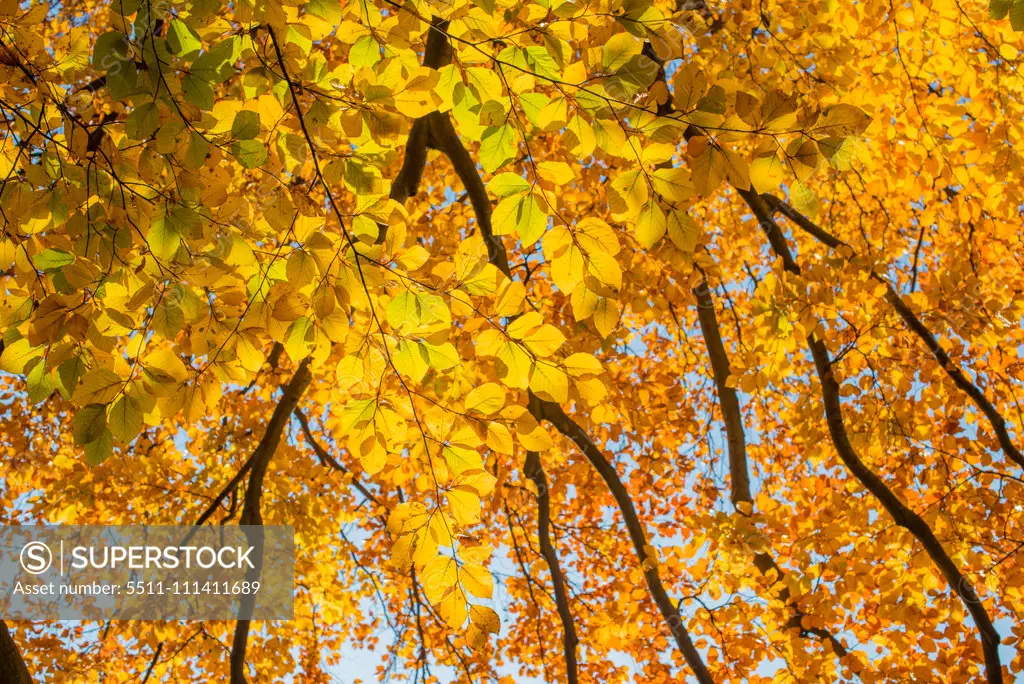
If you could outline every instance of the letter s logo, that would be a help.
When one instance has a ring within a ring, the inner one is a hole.
[[[37,575],[47,570],[52,563],[52,554],[49,548],[44,542],[34,541],[26,544],[23,548],[20,555],[20,562],[23,569],[30,574]]]

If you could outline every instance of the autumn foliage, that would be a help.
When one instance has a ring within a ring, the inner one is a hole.
[[[1024,676],[1020,621],[1024,607],[1024,401],[1023,61],[1024,0],[857,1],[553,0],[191,0],[0,0],[0,240],[3,412],[2,524],[292,524],[297,547],[293,622],[0,623],[0,682],[332,682],[348,676],[412,682],[1010,682]]]

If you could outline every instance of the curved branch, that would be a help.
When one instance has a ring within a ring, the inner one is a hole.
[[[693,291],[697,299],[698,319],[712,367],[713,375],[726,429],[732,502],[738,509],[740,504],[747,504],[752,509],[754,503],[750,489],[749,465],[747,457],[744,425],[737,392],[727,382],[730,366],[727,353],[722,339],[711,292],[705,279]],[[829,642],[836,654],[841,658],[849,654],[847,649],[830,631],[820,628],[805,628],[802,621],[806,614],[793,599],[788,586],[784,584],[778,594],[778,599],[792,610],[792,616],[787,624],[788,628],[797,630],[801,635],[809,633]],[[754,554],[754,566],[766,577],[774,570],[776,574],[770,586],[774,586],[783,581],[784,572],[769,553],[759,552]]]
[[[239,525],[262,527],[261,502],[263,483],[271,460],[280,442],[282,434],[299,401],[312,379],[308,358],[301,363],[284,391],[273,413],[262,438],[250,459],[251,467]],[[246,684],[245,669],[245,656],[250,623],[250,619],[238,619],[236,625],[230,656],[230,684]],[[247,594],[241,599],[240,615],[250,615],[255,597]],[[254,543],[258,548],[256,568],[250,569],[250,573],[257,573],[261,564],[262,546]]]
[[[694,646],[678,612],[672,603],[661,582],[656,563],[648,557],[646,537],[631,499],[614,468],[581,428],[564,413],[560,406],[540,400],[530,391],[528,404],[531,415],[539,422],[546,419],[578,445],[606,482],[623,514],[649,589],[684,657],[702,684],[709,684],[713,681],[701,656]],[[506,251],[499,236],[494,235],[490,223],[490,201],[475,163],[460,140],[448,115],[435,112],[427,116],[432,118],[428,141],[448,157],[469,194],[481,233],[488,248],[489,261],[507,276],[511,274]],[[435,18],[432,24],[436,33],[443,33]]]
[[[402,166],[392,184],[389,194],[389,198],[401,204],[417,193],[425,166],[428,149],[431,145],[431,120],[441,114],[434,112],[418,118],[412,124],[406,143]],[[437,69],[451,61],[451,49],[445,32],[449,22],[435,17],[428,31],[422,66]],[[384,242],[388,228],[386,224],[378,224],[378,242]]]
[[[545,559],[550,571],[555,594],[557,610],[563,627],[563,641],[566,664],[566,681],[570,684],[576,684],[578,680],[577,649],[578,637],[573,618],[569,605],[564,576],[561,569],[558,557],[550,538],[550,500],[547,479],[537,451],[528,451],[523,471],[535,484],[537,489],[538,515],[538,541],[541,553]]]
[[[431,119],[432,144],[447,156],[465,188],[474,211],[481,233],[487,246],[490,262],[511,279],[511,272],[508,261],[507,253],[500,237],[493,234],[491,223],[491,204],[484,185],[473,159],[459,138],[450,117],[446,114]]]
[[[1007,457],[1018,465],[1024,468],[1024,456],[1012,441],[1007,429],[1007,422],[978,386],[972,382],[943,348],[936,337],[906,303],[886,277],[872,270],[871,277],[886,287],[885,299],[896,311],[906,324],[925,345],[948,376],[959,389],[969,396],[986,417],[993,429],[1002,450]],[[843,242],[780,199],[767,195],[762,198],[771,207],[781,213],[820,242],[834,249],[842,246],[849,247],[848,243]]]
[[[544,402],[543,413],[546,420],[577,445],[605,482],[624,517],[627,529],[651,595],[668,625],[681,652],[701,684],[710,684],[714,681],[692,641],[679,612],[673,604],[662,583],[658,570],[657,560],[649,555],[650,547],[630,496],[615,468],[581,427],[566,414],[558,404]]]
[[[807,336],[807,343],[813,359],[821,388],[824,407],[831,440],[845,466],[868,491],[872,493],[897,524],[910,532],[924,548],[953,591],[959,596],[978,629],[985,661],[986,681],[990,684],[1003,684],[1000,656],[998,650],[1000,638],[985,607],[973,590],[969,581],[962,573],[929,526],[917,513],[903,503],[881,478],[862,461],[850,442],[843,419],[840,387],[832,372],[832,360],[825,344],[812,333]],[[766,233],[774,251],[782,260],[785,270],[795,275],[802,273],[779,227],[769,213],[765,204],[759,196],[749,191],[738,191],[750,208]]]
[[[721,336],[710,288],[704,279],[693,291],[697,301],[698,321],[711,363],[716,388],[726,430],[731,486],[731,500],[734,505],[741,503],[752,503],[752,499],[743,420],[737,393],[727,382],[730,373],[728,356]]]

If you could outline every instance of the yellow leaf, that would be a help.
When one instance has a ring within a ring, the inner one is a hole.
[[[750,165],[750,181],[757,193],[765,193],[777,189],[784,179],[784,164],[773,154],[769,156],[756,158]]]
[[[465,622],[468,616],[468,605],[463,591],[450,591],[438,604],[437,609],[443,620],[453,629],[460,629]]]
[[[286,267],[286,271],[288,282],[292,285],[297,288],[301,287],[313,281],[317,276],[317,267],[315,258],[308,253],[298,248],[292,252],[288,259]]]
[[[693,62],[687,62],[676,71],[672,78],[674,101],[675,108],[680,112],[687,113],[694,110],[706,92],[706,78],[703,71]]]
[[[603,252],[596,252],[588,255],[588,273],[595,278],[601,283],[616,291],[620,289],[622,285],[622,274],[621,269],[614,256]]]
[[[469,392],[466,398],[465,405],[467,412],[478,413],[489,416],[501,410],[504,405],[507,391],[496,383],[485,383]]]
[[[541,178],[547,180],[557,187],[563,186],[572,182],[575,178],[574,169],[565,162],[551,161],[545,161],[538,164],[538,172]]]
[[[522,310],[525,298],[525,287],[521,282],[505,279],[498,287],[497,295],[494,305],[494,313],[498,316],[513,316],[520,313]]]
[[[30,361],[37,358],[42,355],[44,349],[38,348],[33,348],[28,339],[23,338],[6,345],[0,358],[0,370],[10,373],[17,374],[22,374]]]
[[[487,446],[497,452],[507,454],[513,453],[513,443],[511,433],[505,425],[497,422],[488,423],[486,441]]]
[[[431,603],[436,604],[455,586],[458,580],[458,569],[455,559],[445,555],[440,555],[429,561],[420,573],[420,582],[424,595]]]
[[[500,620],[496,612],[488,606],[474,605],[469,608],[470,624],[467,630],[466,638],[472,648],[479,650],[485,648],[490,634],[497,634],[500,630]]]
[[[692,218],[683,210],[674,210],[669,213],[667,221],[667,227],[669,238],[678,249],[687,254],[693,254],[696,248],[700,232],[699,228]]]
[[[696,191],[688,170],[682,167],[656,169],[650,176],[653,191],[669,202],[681,202],[691,197]]]
[[[530,383],[530,387],[541,399],[558,403],[564,403],[568,398],[568,377],[565,372],[556,366],[541,361],[535,364]]]
[[[75,405],[99,404],[106,404],[113,400],[122,389],[125,382],[115,373],[111,370],[102,367],[88,372],[83,378],[81,384],[75,389],[72,400]]]
[[[348,434],[366,425],[374,416],[376,412],[377,404],[375,397],[368,399],[355,399],[351,401],[342,408],[341,415],[339,422],[339,429],[342,434]]]
[[[617,301],[603,297],[598,303],[594,311],[593,317],[595,325],[602,337],[606,337],[612,333],[618,325],[619,311]]]
[[[551,260],[551,277],[557,287],[564,292],[571,293],[578,283],[584,278],[585,266],[585,258],[583,252],[575,245],[571,245],[566,250]]]
[[[531,330],[543,324],[543,318],[540,313],[533,311],[528,311],[511,323],[508,327],[507,331],[508,335],[515,339],[522,339]]]
[[[470,618],[473,624],[490,633],[497,634],[500,629],[500,620],[496,612],[487,606],[475,605],[470,609]]]
[[[566,340],[565,336],[555,327],[549,324],[543,324],[543,325],[529,333],[522,338],[527,347],[537,355],[543,357],[549,356],[559,349]]]
[[[491,598],[493,591],[493,579],[491,574],[486,567],[476,563],[467,562],[460,567],[459,577],[462,587],[470,594],[479,598]]]
[[[598,360],[593,355],[586,353],[575,353],[565,359],[564,364],[567,371],[572,377],[576,378],[587,375],[595,375],[603,373],[603,368]]]
[[[146,356],[142,363],[148,375],[155,381],[162,384],[168,384],[173,382],[182,383],[188,376],[188,371],[185,365],[178,355],[167,349],[162,348],[154,351]]]
[[[497,352],[496,356],[500,363],[498,370],[500,379],[509,387],[526,390],[528,384],[529,372],[533,362],[530,356],[521,344],[509,341],[502,345]]]
[[[446,494],[452,516],[460,525],[469,525],[480,521],[480,499],[477,493],[464,486],[452,487]]]
[[[236,338],[235,355],[242,367],[251,373],[257,372],[262,368],[265,358],[261,347],[252,336],[244,332],[240,332]]]
[[[316,330],[313,321],[307,317],[303,316],[292,322],[288,328],[283,341],[284,348],[292,362],[299,363],[309,355],[313,348],[316,336]]]
[[[423,528],[428,524],[430,517],[425,506],[418,502],[401,502],[394,507],[388,517],[387,528],[392,534],[403,535]]]
[[[615,256],[619,252],[620,246],[614,230],[605,222],[596,218],[589,217],[580,221],[575,227],[575,236],[584,252],[591,254],[600,252]]]
[[[654,202],[648,202],[643,207],[635,223],[635,235],[638,242],[648,249],[652,248],[663,236],[667,228],[666,220],[663,210]]]
[[[478,496],[482,497],[486,496],[492,492],[497,480],[491,473],[486,470],[478,470],[476,471],[467,471],[458,476],[458,485],[467,487],[476,492]]]
[[[143,414],[137,400],[128,394],[122,396],[110,407],[107,418],[107,423],[112,434],[123,443],[131,442],[141,431],[143,426]]]
[[[446,463],[452,472],[456,476],[468,471],[478,471],[483,469],[483,462],[480,453],[474,449],[452,444],[443,448],[443,454]]]

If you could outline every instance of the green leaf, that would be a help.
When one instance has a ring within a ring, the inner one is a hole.
[[[93,67],[99,70],[110,71],[126,59],[129,51],[129,44],[125,35],[118,31],[109,31],[99,36],[94,45],[92,59]]]
[[[607,72],[613,73],[626,64],[634,57],[640,55],[643,46],[642,42],[627,33],[619,33],[608,39],[602,50],[602,65]]]
[[[501,126],[489,127],[484,131],[480,145],[480,163],[484,170],[491,173],[514,159],[517,151],[517,139],[514,127],[508,123]]]
[[[123,395],[111,406],[107,418],[112,433],[119,440],[124,443],[130,442],[140,433],[143,426],[143,413],[136,399],[128,395]]]
[[[327,22],[333,25],[340,24],[342,15],[340,3],[336,0],[310,0],[305,6],[306,11],[325,20]]]
[[[181,234],[177,229],[174,222],[164,216],[153,221],[146,237],[146,241],[152,254],[161,261],[170,261],[174,259],[181,244]]]
[[[530,46],[525,49],[526,59],[530,67],[530,71],[540,76],[556,79],[561,76],[561,72],[552,56],[546,47],[542,46]]]
[[[425,293],[414,293],[407,290],[400,293],[389,302],[386,313],[388,322],[395,330],[406,329],[414,330],[424,326],[429,326],[440,323],[451,323],[451,313],[441,297]]]
[[[183,160],[184,168],[191,169],[197,169],[203,166],[209,153],[210,143],[198,131],[192,131],[191,136],[190,143]]]
[[[122,100],[136,93],[139,89],[137,68],[133,61],[127,59],[122,61],[113,62],[107,71],[106,83],[110,96],[115,100]]]
[[[533,194],[528,194],[523,196],[509,197],[501,201],[496,207],[492,216],[492,225],[494,233],[498,235],[512,233],[517,234],[525,247],[532,245],[544,232],[547,226],[548,219],[547,215],[541,208]]]
[[[233,36],[216,44],[197,58],[191,67],[191,74],[199,79],[208,83],[219,83],[228,79],[235,71],[235,63],[241,54],[241,41],[239,36]]]
[[[104,429],[97,439],[85,445],[84,450],[86,460],[90,465],[95,466],[101,464],[112,454],[113,448],[113,437],[110,429]]]
[[[28,339],[22,338],[6,344],[0,357],[0,370],[10,373],[17,374],[22,374],[27,367],[29,362],[41,355],[42,349],[32,347]]]
[[[253,111],[244,110],[237,113],[232,123],[231,132],[232,137],[238,140],[249,140],[254,138],[260,133],[260,122],[259,115]]]
[[[184,96],[187,101],[204,111],[212,110],[214,103],[214,93],[210,83],[199,76],[195,74],[186,74],[182,80]]]
[[[283,342],[286,353],[293,362],[298,363],[307,357],[312,350],[315,339],[316,330],[313,321],[307,317],[303,316],[292,322],[287,331]]]
[[[146,140],[158,130],[160,124],[159,113],[155,103],[151,102],[147,102],[139,105],[126,117],[125,121],[126,131],[129,137],[136,140]]]
[[[107,425],[106,406],[102,404],[90,404],[78,410],[74,417],[72,433],[76,444],[87,444],[100,438]]]
[[[69,400],[80,379],[87,371],[87,367],[84,360],[78,355],[66,360],[59,365],[57,369],[57,378],[60,384],[60,390],[62,395]]]
[[[84,377],[81,384],[75,389],[72,399],[73,403],[82,406],[92,404],[106,404],[114,399],[123,387],[124,383],[120,377],[110,369],[104,368],[98,368],[87,373]]]
[[[45,361],[41,359],[39,362],[35,363],[26,376],[26,381],[29,401],[32,403],[37,403],[47,398],[53,391],[55,387],[55,383],[50,373],[47,371]]]
[[[1007,15],[1014,0],[991,0],[989,6],[989,11],[990,17],[997,20],[1005,18]]]
[[[33,259],[33,263],[36,268],[40,270],[47,271],[58,269],[68,265],[75,261],[75,256],[63,250],[55,249],[47,249],[37,255]]]
[[[349,62],[353,68],[368,68],[373,66],[381,60],[380,47],[377,41],[371,36],[367,35],[359,38],[353,45],[349,53]]]
[[[240,140],[232,143],[231,149],[232,153],[245,168],[256,168],[266,163],[268,156],[265,144],[257,140]]]
[[[173,19],[170,23],[167,33],[167,44],[170,52],[188,59],[192,59],[197,55],[201,48],[201,43],[197,35],[182,21],[178,19]]]
[[[1016,0],[1009,10],[1009,15],[1011,26],[1015,31],[1020,31],[1024,30],[1024,3],[1020,0]]]
[[[532,185],[524,178],[514,173],[505,172],[494,176],[487,185],[487,189],[492,193],[499,197],[503,198],[529,191]]]

